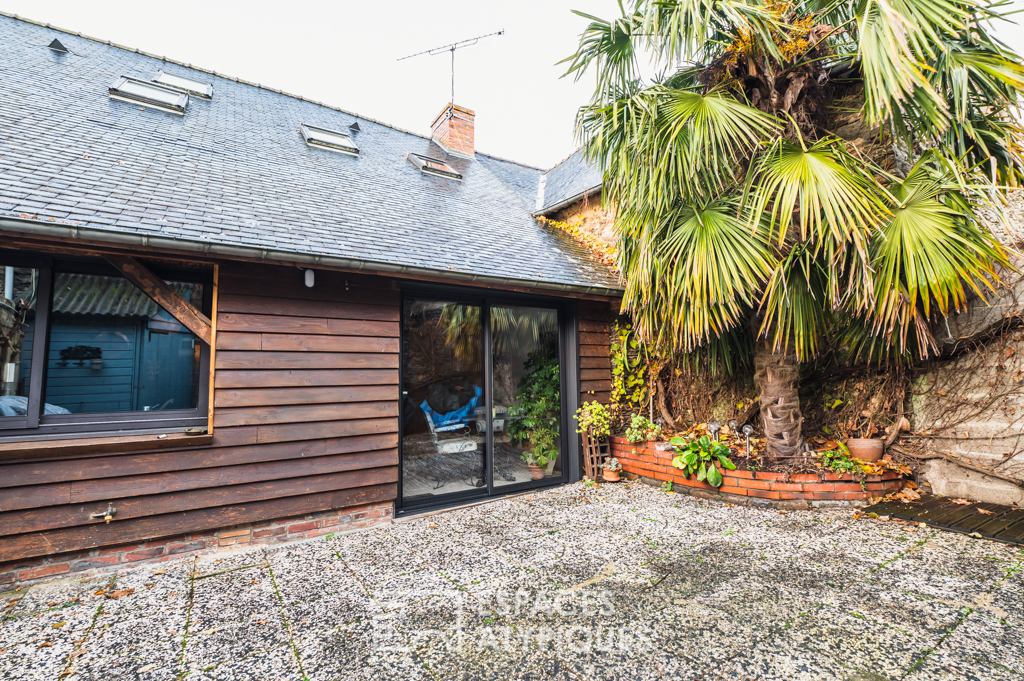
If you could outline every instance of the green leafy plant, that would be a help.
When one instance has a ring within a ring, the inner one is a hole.
[[[680,437],[673,438],[670,443],[675,447],[677,455],[672,462],[674,467],[681,469],[688,475],[696,475],[697,481],[705,481],[713,487],[720,487],[724,479],[717,467],[716,463],[729,470],[735,470],[735,466],[729,458],[729,448],[720,442],[712,441],[709,436],[704,435],[690,442]]]
[[[617,471],[621,470],[621,463],[615,458],[613,457],[601,465],[601,467],[608,471]]]
[[[667,493],[672,493],[673,489],[673,483],[670,481],[665,481],[659,491]]]
[[[531,441],[532,447],[521,454],[521,459],[528,465],[534,465],[543,468],[558,456],[557,441],[558,432],[547,427],[533,431],[531,435]]]
[[[520,446],[529,441],[529,450],[522,455],[522,459],[530,465],[545,466],[558,455],[560,411],[560,382],[557,343],[544,342],[541,346],[528,354],[524,367],[526,371],[519,384],[515,404],[508,408],[509,418],[506,422],[506,431],[513,442]],[[538,463],[529,464],[528,456]]]
[[[575,415],[578,423],[577,433],[586,433],[592,440],[602,440],[611,433],[611,415],[605,405],[595,401],[584,403],[577,411]]]
[[[818,460],[823,466],[836,473],[849,474],[861,472],[861,468],[857,461],[849,455],[849,451],[844,444],[839,444],[838,448],[821,451],[817,453]]]
[[[651,440],[656,440],[661,434],[661,426],[654,423],[645,416],[638,414],[634,414],[631,419],[630,427],[626,431],[626,437],[630,442],[635,443]]]

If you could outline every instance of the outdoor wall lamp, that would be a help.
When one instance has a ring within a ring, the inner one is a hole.
[[[304,269],[304,283],[306,287],[310,288],[314,287],[315,279],[315,275],[314,270],[310,269]]]

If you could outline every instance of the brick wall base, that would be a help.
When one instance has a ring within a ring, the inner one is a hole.
[[[205,554],[251,544],[283,543],[335,533],[345,533],[392,521],[394,504],[383,503],[352,507],[305,515],[225,528],[205,533],[187,534],[178,536],[4,563],[0,563],[0,592],[17,589],[46,579],[90,574],[143,564],[159,562],[191,555]]]
[[[802,509],[832,507],[857,507],[869,504],[871,499],[884,496],[903,487],[903,479],[896,472],[888,472],[882,475],[869,475],[859,479],[854,476],[827,472],[819,474],[793,474],[787,479],[784,473],[721,470],[724,480],[719,489],[684,475],[683,471],[671,465],[676,452],[657,448],[665,443],[648,442],[632,443],[622,437],[611,437],[610,455],[618,459],[627,476],[660,487],[666,482],[673,482],[673,492],[684,493],[703,498],[722,500],[733,504],[788,509]]]

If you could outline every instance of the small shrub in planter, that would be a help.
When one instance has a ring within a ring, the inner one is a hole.
[[[632,416],[630,426],[626,431],[626,437],[629,442],[636,443],[658,439],[661,434],[661,427],[642,415],[636,414]]]
[[[723,484],[723,476],[715,465],[717,463],[729,470],[735,470],[735,466],[729,458],[729,447],[704,435],[689,442],[680,437],[673,438],[670,442],[675,448],[677,453],[672,462],[673,466],[683,470],[686,475],[696,475],[697,481],[705,481],[710,485],[717,488]]]
[[[600,466],[604,469],[603,477],[608,482],[616,482],[620,480],[621,463],[617,459],[613,457]]]
[[[531,474],[532,480],[541,480],[544,476],[544,468],[557,456],[558,452],[554,445],[554,438],[551,438],[550,442],[546,439],[541,443],[535,442],[533,449],[524,451],[521,455],[521,459],[526,463]]]

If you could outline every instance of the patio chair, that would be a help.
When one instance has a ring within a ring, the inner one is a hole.
[[[469,486],[479,487],[484,484],[481,458],[478,455],[480,440],[469,435],[469,419],[482,394],[482,389],[475,385],[475,394],[463,408],[444,414],[439,414],[430,407],[425,399],[420,406],[425,416],[435,450],[435,455],[430,462],[436,489],[443,487],[456,475]],[[461,437],[440,438],[439,433],[454,433],[462,430]],[[474,477],[480,478],[477,482],[472,481]]]

